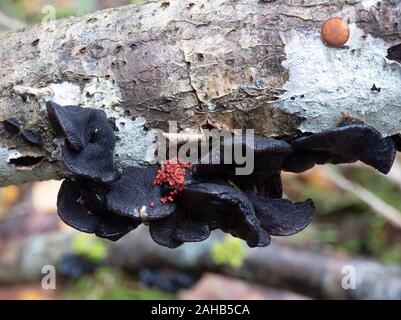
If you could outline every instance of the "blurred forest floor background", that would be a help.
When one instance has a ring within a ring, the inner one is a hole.
[[[353,165],[317,167],[303,174],[283,174],[283,182],[287,197],[295,201],[302,201],[308,198],[314,199],[317,207],[317,215],[311,226],[296,236],[272,241],[279,241],[315,251],[329,253],[334,251],[355,256],[369,257],[385,264],[401,265],[401,162],[398,158],[392,171],[388,176],[383,176],[359,163]],[[96,264],[105,254],[107,243],[87,235],[78,235],[74,249],[78,255],[84,255],[94,263],[85,268],[80,265],[75,271],[73,261],[66,262],[73,272],[66,271],[63,280],[56,290],[42,290],[40,283],[24,284],[0,285],[0,299],[156,299],[172,298],[185,299],[300,299],[309,298],[277,288],[270,288],[223,276],[209,273],[194,275],[176,270],[147,268],[128,273],[123,270],[103,266]],[[56,230],[65,231],[69,229],[56,216],[56,199],[60,181],[49,181],[16,186],[11,186],[0,189],[0,260],[2,243],[32,234]],[[46,5],[53,5],[56,9],[57,18],[83,14],[110,7],[115,7],[144,1],[110,0],[56,0],[52,1],[38,0],[1,0],[0,5],[0,32],[40,22],[42,18],[42,8]],[[215,259],[229,264],[231,268],[235,268],[237,263],[223,253],[234,246],[237,251],[246,245],[239,240],[227,238],[220,248],[215,249]]]

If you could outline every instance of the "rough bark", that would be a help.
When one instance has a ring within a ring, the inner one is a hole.
[[[166,130],[169,119],[178,121],[179,129],[189,128],[196,132],[205,127],[228,128],[254,128],[257,134],[272,136],[293,135],[298,131],[319,131],[335,126],[345,112],[377,128],[386,136],[401,132],[401,69],[398,63],[386,60],[387,48],[401,42],[401,6],[398,0],[369,1],[355,0],[311,0],[307,1],[285,0],[268,1],[250,0],[164,0],[102,11],[86,16],[57,21],[46,21],[39,25],[0,35],[0,120],[15,116],[28,128],[40,130],[45,140],[45,147],[41,149],[28,147],[19,138],[11,139],[3,132],[0,136],[0,184],[4,185],[32,180],[59,178],[67,174],[60,161],[58,142],[49,128],[44,109],[44,101],[50,99],[62,104],[76,104],[104,109],[110,117],[116,118],[120,138],[116,151],[116,160],[120,166],[144,164],[144,154],[151,143],[148,132],[149,127]],[[351,39],[343,49],[327,48],[319,38],[321,24],[330,16],[340,16],[350,21]],[[374,85],[382,91],[370,90]]]
[[[386,266],[375,261],[359,258],[352,258],[344,255],[333,253],[327,255],[312,251],[275,242],[271,244],[269,248],[261,248],[253,249],[245,248],[245,258],[242,265],[237,269],[217,266],[211,257],[211,248],[222,238],[222,234],[216,232],[206,241],[199,243],[188,244],[173,250],[155,244],[150,238],[146,226],[139,229],[109,247],[108,254],[105,264],[126,270],[134,270],[147,266],[175,268],[197,273],[206,272],[215,272],[261,284],[286,289],[312,297],[328,299],[401,299],[401,269],[397,266]],[[71,243],[76,232],[62,233],[58,232],[39,235],[34,234],[28,237],[10,241],[3,242],[0,248],[0,283],[18,283],[30,281],[39,281],[44,276],[41,272],[43,266],[52,264],[55,268],[64,256],[73,253]],[[355,282],[347,282],[347,275],[355,276]],[[344,281],[345,289],[341,287]]]

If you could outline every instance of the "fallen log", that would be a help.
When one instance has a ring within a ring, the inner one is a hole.
[[[401,6],[397,0],[369,1],[299,1],[219,0],[214,1],[198,0],[167,1],[163,0],[102,11],[85,16],[55,21],[46,16],[42,24],[0,34],[0,121],[15,116],[26,129],[37,130],[42,134],[45,144],[43,148],[28,146],[21,138],[11,138],[3,130],[0,134],[0,185],[6,185],[35,180],[60,179],[68,173],[60,160],[60,142],[49,127],[44,107],[45,101],[51,100],[63,105],[73,104],[103,109],[114,120],[119,131],[115,159],[120,167],[147,163],[146,153],[153,141],[150,129],[157,128],[167,131],[169,120],[178,121],[178,130],[185,129],[198,134],[202,128],[236,129],[251,128],[259,135],[282,137],[296,134],[298,130],[315,132],[334,127],[346,113],[376,128],[385,136],[400,133],[401,70],[399,62],[399,45],[401,41]],[[320,27],[331,16],[339,16],[350,22],[350,39],[344,47],[338,49],[325,46],[320,37]],[[392,52],[391,59],[387,59],[388,49]]]
[[[351,257],[337,253],[326,254],[288,245],[275,241],[267,248],[248,249],[244,247],[245,256],[240,268],[233,268],[216,264],[211,255],[212,248],[222,240],[222,234],[216,232],[207,240],[200,243],[186,244],[174,250],[157,245],[149,238],[147,227],[140,227],[138,230],[108,247],[108,255],[104,263],[110,266],[133,271],[146,266],[175,268],[195,273],[210,272],[219,273],[264,285],[286,289],[312,297],[328,299],[401,299],[401,269],[397,266],[387,266],[372,260]],[[32,235],[23,239],[3,242],[0,248],[0,284],[4,284],[40,281],[44,275],[41,272],[44,265],[56,266],[64,257],[73,253],[71,242],[76,232],[55,232],[41,235]]]

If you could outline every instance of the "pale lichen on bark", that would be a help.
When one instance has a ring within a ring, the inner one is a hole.
[[[119,130],[116,151],[116,160],[120,166],[140,164],[144,162],[143,155],[152,141],[147,129],[156,128],[167,129],[169,120],[178,121],[180,128],[191,128],[195,131],[203,127],[232,128],[254,128],[257,134],[269,136],[293,136],[298,130],[319,131],[335,125],[341,119],[341,112],[347,112],[374,126],[385,135],[401,132],[400,111],[401,92],[399,88],[401,73],[399,64],[388,64],[385,58],[386,48],[401,42],[401,7],[397,0],[371,1],[309,1],[287,0],[268,1],[250,0],[172,0],[158,1],[97,12],[87,16],[47,22],[15,32],[0,34],[0,120],[13,116],[18,118],[25,128],[39,130],[45,139],[44,149],[30,148],[29,152],[43,158],[38,166],[29,171],[9,162],[10,155],[17,151],[23,156],[27,155],[23,141],[18,138],[12,140],[3,131],[0,135],[0,184],[18,183],[30,180],[60,178],[67,173],[60,162],[59,144],[48,124],[43,103],[48,99],[64,104],[77,103],[87,107],[101,108],[116,121]],[[336,15],[348,19],[353,25],[353,36],[363,37],[352,40],[348,46],[338,49],[325,48],[319,38],[320,27],[327,18]],[[381,92],[371,92],[370,82],[381,88]],[[342,96],[336,91],[334,82],[339,82]]]

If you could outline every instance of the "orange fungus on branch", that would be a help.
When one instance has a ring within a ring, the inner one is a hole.
[[[163,167],[159,169],[153,182],[153,185],[163,185],[167,184],[168,186],[173,187],[173,190],[169,192],[166,196],[160,199],[161,203],[173,202],[174,196],[185,188],[185,170],[193,168],[191,163],[182,163],[178,158],[173,160],[167,160]]]
[[[350,35],[350,31],[348,25],[346,21],[338,17],[334,17],[327,20],[323,25],[321,31],[321,36],[324,42],[328,45],[335,48],[339,48],[346,44],[348,40]]]

